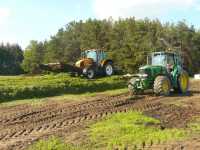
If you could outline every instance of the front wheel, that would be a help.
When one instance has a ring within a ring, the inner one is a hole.
[[[135,87],[136,79],[137,78],[132,78],[128,83],[128,90],[130,95],[132,96],[137,94],[137,90],[136,92],[134,85]]]
[[[95,78],[95,70],[92,68],[85,68],[83,72],[84,72],[85,76],[89,79],[91,79]]]
[[[157,76],[154,82],[154,93],[157,95],[169,96],[170,94],[171,87],[171,83],[168,77],[166,76]]]

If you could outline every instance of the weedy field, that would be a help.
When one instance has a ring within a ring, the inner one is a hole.
[[[36,149],[45,150],[54,150],[52,149],[61,150],[90,150],[97,149],[99,150],[103,149],[114,150],[116,149],[121,150],[128,149],[132,150],[143,149],[168,149],[172,150],[173,148],[174,141],[185,141],[191,138],[193,133],[198,134],[200,133],[200,128],[199,119],[195,120],[188,124],[188,128],[165,128],[167,129],[162,128],[160,120],[150,117],[144,115],[143,113],[130,111],[126,113],[119,113],[112,115],[108,116],[103,120],[89,125],[87,131],[88,140],[80,144],[68,144],[64,142],[61,138],[55,137],[51,137],[46,140],[41,140],[29,147],[29,150],[38,150]],[[176,147],[178,149],[182,147]]]
[[[121,79],[118,75],[110,78],[103,78],[95,80],[89,80],[78,78],[72,78],[65,74],[60,74],[56,75],[51,75],[28,77],[19,76],[17,77],[1,77],[1,89],[4,97],[0,106],[0,149],[19,150],[64,150],[68,150],[119,149],[146,149],[150,150],[159,149],[192,149],[200,149],[200,89],[200,81],[196,80],[191,80],[190,92],[186,95],[181,95],[174,93],[169,97],[159,97],[154,95],[149,91],[141,95],[131,97],[127,94],[126,81]],[[45,101],[36,105],[32,105],[32,97],[36,101]],[[21,100],[21,98],[28,98],[25,100]],[[49,90],[42,90],[49,87]],[[32,95],[27,94],[32,93]]]
[[[87,80],[82,78],[72,77],[67,74],[62,73],[64,74],[51,75],[35,76],[17,76],[3,77],[5,76],[0,77],[0,101],[3,102],[10,100],[22,99],[37,98],[47,97],[52,96],[56,96],[66,94],[75,94],[100,92],[117,89],[124,88],[126,84],[127,83],[118,76],[115,76],[102,78],[95,80]]]

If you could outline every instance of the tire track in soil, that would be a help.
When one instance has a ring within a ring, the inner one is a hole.
[[[31,121],[36,122],[46,119],[51,118],[57,117],[61,115],[65,114],[65,115],[72,112],[79,111],[92,108],[92,109],[97,108],[110,107],[122,104],[125,103],[121,100],[124,99],[122,98],[127,99],[127,97],[123,95],[124,96],[108,97],[103,99],[99,99],[92,102],[88,102],[72,105],[67,104],[62,106],[63,105],[57,106],[55,105],[47,106],[30,110],[26,110],[18,113],[7,116],[3,116],[3,114],[0,118],[0,129],[1,127],[3,128],[7,127],[11,125],[20,124]]]
[[[57,107],[50,105],[46,107],[34,109],[30,109],[22,111],[13,115],[2,116],[0,120],[0,130],[1,128],[0,135],[0,145],[3,144],[8,147],[19,142],[21,142],[26,145],[27,139],[29,142],[34,141],[30,139],[32,139],[52,133],[61,130],[73,127],[79,125],[83,124],[88,121],[97,120],[114,113],[121,112],[125,112],[130,110],[141,111],[147,111],[157,109],[161,107],[160,99],[161,97],[146,96],[142,96],[137,99],[139,100],[130,100],[128,94],[102,98],[92,101],[85,102],[69,105],[71,104],[56,105]]]
[[[80,110],[84,108],[94,107],[93,104],[88,104],[86,101],[86,103],[74,105],[73,107],[73,105],[67,106],[69,105],[59,106],[53,105],[49,107],[50,106],[45,106],[44,108],[40,108],[28,110],[23,111],[19,113],[8,115],[10,116],[1,116],[0,121],[1,125],[3,126],[3,125],[7,126],[9,125],[18,124],[30,121],[31,120],[36,116],[35,120],[33,121],[40,120],[43,118],[46,118],[60,115],[67,112],[71,112],[73,110]],[[104,103],[100,102],[102,103],[98,103],[94,104],[97,106],[104,105]],[[109,105],[109,103],[105,104],[107,105]],[[111,105],[112,105],[111,101],[110,104]],[[98,100],[96,101],[98,102]]]

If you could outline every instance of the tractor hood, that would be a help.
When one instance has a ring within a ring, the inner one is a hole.
[[[84,69],[82,68],[85,68],[87,66],[89,66],[93,64],[93,60],[89,58],[85,58],[83,59],[82,59],[76,62],[75,65],[76,67]]]
[[[80,68],[82,63],[84,60],[80,60],[76,62],[75,65],[76,67]]]
[[[145,70],[152,69],[150,70],[154,69],[152,70],[156,69],[165,68],[162,66],[160,66],[156,65],[158,66],[146,65],[141,67],[140,66],[139,70]]]
[[[149,76],[155,76],[161,74],[166,74],[167,72],[166,68],[162,66],[154,66],[150,65],[146,65],[139,68],[139,74],[147,74]]]

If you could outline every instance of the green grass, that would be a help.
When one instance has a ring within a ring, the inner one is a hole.
[[[69,144],[65,144],[61,139],[54,137],[49,138],[51,139],[45,140],[41,140],[36,143],[29,148],[28,150],[79,150],[79,148],[71,145]]]
[[[94,144],[95,148],[106,147],[108,148],[106,149],[112,149],[116,147],[120,148],[124,149],[123,148],[127,146],[137,144],[141,145],[144,141],[150,143],[151,140],[155,141],[166,142],[164,141],[176,140],[181,139],[186,136],[186,132],[184,130],[180,129],[168,129],[162,130],[155,124],[159,124],[159,121],[153,118],[152,118],[142,115],[142,113],[133,112],[130,112],[126,113],[121,113],[113,115],[109,117],[105,120],[92,125],[90,128],[90,132],[91,140]],[[152,124],[150,125],[148,127],[148,124]]]
[[[81,94],[86,93],[101,92],[113,89],[118,89],[126,87],[126,81],[123,80],[118,77],[120,76],[105,77],[94,80],[89,80],[82,78],[75,77],[71,77],[67,74],[62,73],[62,74],[53,75],[33,76],[13,76],[15,77],[10,76],[6,77],[2,76],[0,78],[0,102],[11,100],[21,99],[38,98],[46,97],[51,96],[57,96],[65,94]]]
[[[85,129],[88,131],[88,137],[87,142],[83,142],[83,143],[78,145],[66,144],[61,140],[57,138],[53,137],[48,140],[42,140],[34,144],[29,150],[87,150],[102,149],[111,150],[115,148],[122,149],[126,147],[130,149],[134,149],[136,144],[137,147],[142,145],[142,143],[150,144],[151,140],[155,144],[159,142],[165,142],[184,139],[188,135],[186,131],[182,129],[169,129],[161,130],[159,127],[160,121],[156,119],[149,117],[145,116],[141,113],[137,112],[130,112],[126,113],[120,113],[113,115],[109,116],[105,119],[89,126],[89,129]],[[82,139],[83,141],[86,139]]]
[[[188,124],[190,125],[188,125],[191,130],[195,133],[198,133],[199,135],[200,131],[200,118],[198,118],[194,119],[191,123]]]

